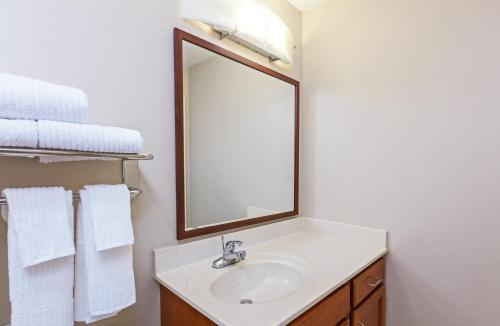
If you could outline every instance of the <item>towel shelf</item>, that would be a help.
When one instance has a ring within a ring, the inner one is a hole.
[[[143,191],[141,189],[129,187],[130,194],[131,198],[132,201],[141,195]],[[0,206],[7,206],[7,201],[5,197],[4,196],[0,196]],[[73,199],[78,200],[79,200],[79,195],[78,193],[74,193],[73,195]]]
[[[138,175],[137,174],[137,161],[144,160],[151,160],[155,157],[151,154],[143,153],[110,153],[60,150],[32,148],[0,147],[0,157],[12,157],[31,158],[29,159],[44,157],[70,157],[96,159],[111,159],[120,160],[121,166],[122,182],[128,185],[130,192],[131,199],[133,200],[142,194],[142,190],[132,186],[137,184]],[[7,202],[5,196],[0,196],[0,206],[7,206]],[[79,199],[79,194],[73,194],[74,199]],[[128,165],[132,170],[136,170],[135,174],[127,168]],[[131,161],[127,165],[127,161]]]
[[[4,147],[0,147],[0,156],[9,157],[22,157],[26,158],[43,157],[71,157],[94,158],[103,158],[127,160],[132,160],[136,161],[141,160],[151,160],[155,157],[151,154],[146,154],[110,153],[94,152],[76,151],[58,150],[48,149],[26,148]]]

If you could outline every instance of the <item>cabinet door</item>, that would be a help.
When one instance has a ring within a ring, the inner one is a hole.
[[[363,303],[354,311],[352,320],[353,322],[353,326],[385,326],[385,309],[384,304],[385,290],[384,286],[381,286]]]
[[[289,324],[291,326],[333,326],[337,324],[348,316],[350,311],[350,288],[349,284],[327,297],[300,316]]]
[[[213,326],[217,325],[214,323],[198,311],[185,302],[175,294],[163,286],[160,286],[161,317],[161,326]]]

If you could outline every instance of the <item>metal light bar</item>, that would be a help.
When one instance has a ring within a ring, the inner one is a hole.
[[[237,33],[233,32],[232,33],[219,30],[215,27],[212,28],[219,34],[220,39],[222,39],[226,38],[263,56],[268,58],[271,62],[275,61],[280,60],[280,57],[267,51],[260,47],[240,37],[239,37]]]

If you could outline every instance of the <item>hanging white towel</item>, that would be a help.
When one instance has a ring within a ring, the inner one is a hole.
[[[141,151],[143,147],[143,138],[139,132],[135,130],[120,128],[94,125],[78,124],[42,120],[38,122],[39,144],[39,148],[100,152],[123,153],[137,153]]]
[[[75,253],[74,243],[73,222],[70,218],[70,213],[67,206],[65,189],[61,187],[48,187],[44,188],[31,188],[5,189],[3,192],[7,200],[10,215],[9,228],[14,231],[19,241],[18,246],[19,254],[23,268],[54,259],[71,255]]]
[[[81,321],[89,323],[113,316],[123,309],[135,303],[136,298],[133,267],[132,262],[132,245],[127,245],[101,251],[97,251],[94,240],[93,223],[90,206],[99,204],[92,202],[87,190],[81,190],[77,221],[77,248],[75,282],[75,321]]]
[[[40,119],[80,123],[85,122],[88,105],[87,97],[83,91],[72,87],[60,85],[25,77],[8,74],[4,73],[0,73],[0,118],[13,119],[42,120]]]
[[[0,119],[0,146],[9,147],[23,147],[36,148],[38,144],[38,134],[37,125],[36,121],[26,120],[16,120]]]
[[[133,228],[131,220],[130,197],[130,191],[126,185],[122,184],[118,185],[97,185],[85,186],[86,193],[88,198],[88,208],[92,221],[94,241],[97,251],[106,250],[126,245],[130,245],[134,244]]]
[[[16,231],[12,226],[13,221],[15,224],[16,215],[11,215],[9,219],[8,232],[8,260],[9,282],[9,296],[11,304],[11,326],[49,325],[54,326],[73,326],[73,292],[74,270],[74,256],[70,256],[59,258],[28,267],[23,267],[19,250],[21,244]],[[73,229],[73,217],[72,194],[69,190],[66,194],[66,207],[68,211],[71,229]]]

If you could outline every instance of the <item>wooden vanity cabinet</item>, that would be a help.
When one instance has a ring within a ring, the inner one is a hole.
[[[356,308],[352,314],[353,325],[358,326],[385,326],[385,312],[384,295],[385,289],[383,285],[382,285],[365,301]]]
[[[352,312],[351,314],[352,326],[385,326],[385,288],[384,284],[385,276],[385,260],[382,258],[376,262],[359,274],[351,281],[352,289]]]
[[[382,258],[357,275],[339,289],[330,294],[290,323],[291,326],[385,326],[385,262]],[[162,326],[198,326],[215,325],[212,321],[185,302],[165,287],[161,286],[161,316]]]
[[[348,283],[340,289],[331,294],[311,308],[294,320],[288,325],[299,326],[330,325],[345,324],[344,319],[349,316],[350,310],[350,287]]]
[[[385,276],[385,267],[384,260],[382,259],[376,262],[355,277],[352,281],[352,291],[353,307],[357,306],[370,294],[380,285],[384,282]]]
[[[183,300],[171,291],[163,286],[160,286],[161,317],[161,326],[212,326],[217,325],[208,318]]]

